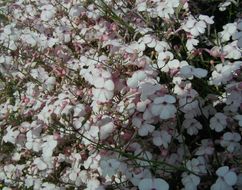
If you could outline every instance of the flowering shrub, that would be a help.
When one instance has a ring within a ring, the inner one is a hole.
[[[242,20],[239,10],[239,0],[210,1],[179,0],[18,0],[13,1],[0,1],[0,128],[0,180],[3,189],[49,189],[64,189],[109,190],[113,189],[154,190],[182,189],[187,190],[206,189],[219,190],[240,189],[242,185],[241,158],[242,94]]]

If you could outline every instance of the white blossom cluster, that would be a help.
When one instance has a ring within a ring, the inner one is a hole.
[[[0,152],[0,187],[5,190],[17,189],[54,190],[74,189],[93,190],[117,189],[126,190],[165,190],[172,189],[195,190],[200,189],[223,190],[242,189],[241,157],[242,105],[242,20],[237,13],[240,1],[230,0],[215,5],[216,14],[221,13],[230,15],[220,27],[221,18],[217,15],[194,12],[191,7],[199,2],[192,0],[129,0],[125,1],[109,0],[15,0],[10,2],[0,2]]]

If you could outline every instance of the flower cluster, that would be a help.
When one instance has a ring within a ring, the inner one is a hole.
[[[213,9],[210,13],[192,8],[197,6],[203,9],[204,4],[193,0],[128,0],[124,1],[110,0],[16,0],[9,2],[0,2],[0,180],[4,190],[13,189],[55,190],[72,189],[99,190],[109,189],[134,190],[162,190],[175,189],[194,190],[199,189],[228,190],[242,187],[241,157],[242,97],[242,18],[238,17],[239,1],[229,0],[219,3],[212,3]],[[226,15],[222,21],[220,15]]]

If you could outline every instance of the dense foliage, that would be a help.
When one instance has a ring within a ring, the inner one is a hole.
[[[174,189],[193,190],[200,189],[223,190],[242,189],[241,146],[242,108],[242,28],[241,5],[239,0],[62,0],[14,0],[0,2],[0,180],[2,189],[50,190],[67,189],[105,190],[163,190]]]

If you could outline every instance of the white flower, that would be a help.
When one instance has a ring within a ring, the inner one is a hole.
[[[37,43],[37,34],[33,33],[24,33],[21,37],[22,41],[27,43],[31,45],[33,48]]]
[[[40,15],[42,21],[47,21],[51,20],[54,16],[56,12],[56,8],[53,6],[49,4],[47,5],[45,5],[40,8],[41,11],[42,9],[41,15],[41,17]]]
[[[57,142],[52,135],[47,135],[49,136],[46,136],[44,140],[46,141],[46,142],[42,144],[43,157],[46,158],[48,158],[52,156],[54,150],[57,145]]]
[[[227,116],[222,113],[216,113],[215,116],[210,119],[210,128],[216,131],[216,132],[220,132],[224,130],[225,129],[227,125],[227,120],[226,122]]]
[[[41,185],[41,189],[39,190],[60,190],[60,188],[55,185],[51,183],[46,182]]]
[[[169,44],[167,42],[163,41],[157,41],[155,48],[155,49],[158,53],[166,51],[168,48],[169,50]]]
[[[171,138],[172,138],[170,134],[167,131],[163,130],[161,131],[155,131],[152,133],[153,139],[153,141],[154,145],[159,146],[163,145],[165,147],[163,148],[168,148],[168,144],[171,142]]]
[[[235,172],[231,171],[228,166],[224,166],[217,169],[216,173],[218,177],[218,178],[215,183],[211,186],[211,190],[233,190],[232,186],[236,184],[237,180],[237,176]]]
[[[222,43],[223,42],[229,41],[231,36],[236,32],[236,23],[229,23],[223,26],[223,31],[219,33],[219,35],[221,39]]]
[[[102,175],[105,176],[106,176],[106,175],[110,177],[114,176],[117,172],[119,168],[121,163],[116,159],[102,159],[100,162],[100,166]]]
[[[200,122],[193,118],[187,118],[189,119],[185,119],[183,122],[182,126],[185,128],[186,128],[188,134],[191,135],[196,135],[198,134],[198,130],[203,128],[202,127],[202,126]]]
[[[198,68],[194,68],[193,66],[189,65],[184,65],[182,68],[181,66],[180,73],[182,77],[192,79],[193,77],[194,76],[198,78],[203,78],[207,76],[208,71],[204,69]]]
[[[176,102],[176,98],[170,95],[166,95],[162,97],[159,97],[155,98],[152,105],[151,106],[151,111],[154,116],[158,116],[162,119],[169,119],[175,117],[175,115],[177,111],[176,107],[172,104]]]
[[[144,120],[138,117],[134,117],[132,120],[132,124],[136,127],[138,128],[138,134],[141,136],[147,136],[148,134],[153,132],[155,128],[156,127],[150,124],[154,121],[152,120]]]
[[[242,126],[242,115],[238,115],[234,116],[234,119],[238,120],[238,123],[241,128]]]
[[[242,49],[242,19],[238,22],[237,26],[237,30],[239,30],[235,32],[233,36],[233,40],[237,40],[238,42],[237,43],[238,47]]]
[[[148,151],[142,151],[141,149],[137,149],[134,153],[134,155],[139,157],[141,159],[137,159],[137,161],[136,161],[138,165],[142,167],[147,166],[151,165],[150,164],[150,162],[148,161],[152,160],[152,154]],[[142,160],[143,159],[145,160]]]
[[[145,43],[141,42],[140,43],[138,42],[134,42],[132,43],[128,46],[125,48],[125,50],[127,53],[134,54],[138,54],[140,56],[144,55],[143,54],[143,52],[145,49],[146,48]]]
[[[158,14],[159,17],[164,18],[170,18],[175,12],[175,8],[179,6],[179,0],[164,0],[166,1],[159,2],[157,7],[156,10]]]
[[[212,76],[209,80],[210,80],[210,84],[219,85],[222,83],[223,84],[225,84],[233,78],[233,73],[241,67],[242,63],[241,61],[236,61],[232,63],[227,61],[222,64],[218,64],[215,66],[215,70],[213,71]]]
[[[53,90],[56,83],[56,78],[54,77],[48,77],[44,82],[44,88],[49,91],[52,91]]]
[[[135,72],[134,72],[131,78],[128,78],[127,83],[127,85],[131,88],[136,88],[140,82],[144,80],[147,76],[145,72],[146,71],[137,71]]]
[[[146,11],[147,7],[147,5],[145,1],[144,2],[140,2],[136,5],[137,7],[137,9],[139,12]]]
[[[226,148],[229,152],[233,152],[241,150],[240,149],[240,143],[239,143],[241,139],[241,137],[239,133],[229,132],[225,132],[223,136],[221,141],[220,142],[220,143],[222,147],[226,147]]]
[[[155,39],[150,35],[145,35],[142,39],[143,41],[148,47],[153,48],[155,47],[157,43]]]
[[[154,93],[155,95],[155,92],[160,90],[161,89],[161,85],[156,82],[157,81],[149,80],[151,81],[146,80],[146,81],[140,83],[139,88],[139,92],[141,93],[141,97],[140,98],[145,104],[149,102],[149,101],[148,97],[153,95]],[[138,105],[137,106],[138,108]]]
[[[208,24],[214,24],[214,19],[213,21],[214,17],[215,16],[208,17],[210,16],[204,15],[199,15],[199,19],[202,20]]]
[[[139,183],[138,188],[139,186],[139,190],[168,190],[169,188],[169,184],[164,180],[160,178],[146,178],[142,179]]]
[[[197,174],[205,174],[207,173],[206,166],[206,162],[204,158],[205,157],[200,156],[196,158],[194,158],[191,160],[187,161],[186,166],[187,168]]]
[[[39,170],[43,170],[47,169],[48,165],[41,159],[40,158],[36,158],[33,163],[34,164],[36,165]]]
[[[187,32],[191,33],[191,35],[195,37],[199,36],[199,35],[204,33],[206,28],[206,23],[202,20],[198,21],[193,17],[191,15],[183,26],[183,29]]]
[[[86,190],[103,190],[105,189],[101,186],[100,181],[94,178],[93,178],[87,181],[87,188],[83,189]]]
[[[219,4],[219,6],[218,6],[220,11],[225,11],[230,4],[231,6],[231,0],[226,0],[226,1]]]
[[[110,100],[113,96],[114,92],[113,93],[114,88],[114,84],[111,78],[109,77],[101,76],[97,76],[99,77],[94,77],[94,81],[93,83],[95,87],[96,88],[92,88],[92,91],[94,100],[96,100],[100,102],[106,102]]]
[[[9,142],[13,144],[15,144],[17,137],[20,133],[18,130],[14,130],[14,129],[10,127],[12,126],[8,126],[6,130],[7,132],[3,137],[3,141],[5,142]]]
[[[193,46],[197,46],[199,42],[199,40],[193,38],[189,38],[186,43],[186,48],[187,46],[188,51],[191,51],[196,48]]]
[[[201,146],[199,147],[195,153],[195,155],[201,156],[206,155],[212,155],[214,151],[214,147],[213,143],[211,139],[203,139],[201,142]]]
[[[103,140],[107,138],[111,135],[115,128],[115,127],[112,120],[109,116],[103,116],[102,121],[101,119],[100,123],[101,121],[100,126],[99,136],[101,140]]]
[[[124,172],[125,172],[125,174],[130,181],[131,181],[133,185],[138,186],[139,183],[142,179],[147,178],[151,178],[152,176],[151,177],[151,172],[149,171],[150,170],[143,167],[139,167],[141,168],[134,168],[136,169],[131,168],[127,168]]]
[[[225,55],[225,58],[230,59],[234,59],[236,60],[241,58],[241,51],[237,46],[237,42],[235,41],[233,42],[229,44],[228,44],[222,48],[223,51]]]
[[[197,186],[198,186],[200,182],[200,178],[197,176],[193,174],[188,175],[187,173],[183,173],[182,176],[182,183],[184,186],[184,190],[197,190]]]

